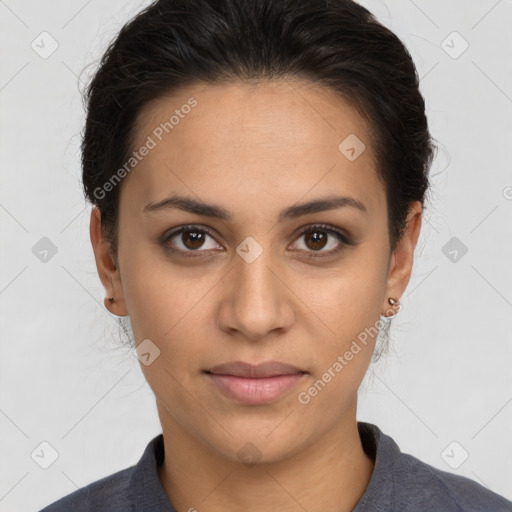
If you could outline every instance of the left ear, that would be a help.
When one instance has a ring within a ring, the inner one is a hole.
[[[390,306],[387,301],[388,297],[400,298],[408,285],[412,272],[414,252],[419,236],[422,220],[422,207],[420,201],[416,201],[411,204],[406,222],[407,225],[401,240],[397,242],[396,248],[391,256],[386,288],[385,301],[383,305],[383,310],[389,310]]]
[[[118,316],[127,316],[128,312],[126,307],[119,269],[115,263],[110,245],[106,239],[104,230],[101,224],[101,213],[98,207],[94,206],[91,211],[90,226],[90,237],[95,257],[98,275],[106,291],[106,295],[104,302],[106,309]],[[109,297],[114,297],[114,302],[109,302]]]

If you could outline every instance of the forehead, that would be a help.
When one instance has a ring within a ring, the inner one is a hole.
[[[264,146],[285,148],[289,146],[322,145],[329,147],[340,137],[348,135],[350,129],[364,139],[368,138],[366,124],[356,110],[332,90],[309,82],[285,79],[273,81],[255,80],[214,85],[195,84],[170,95],[159,98],[147,104],[139,114],[134,132],[135,145],[142,143],[145,136],[167,122],[167,130],[163,127],[163,137],[172,133],[174,141],[195,147],[202,136],[202,149],[206,151],[216,147],[216,141],[230,138],[232,144],[223,151],[236,150],[250,151],[244,140],[256,141]],[[193,133],[182,125],[192,125]]]
[[[178,188],[181,192],[195,193],[203,198],[229,197],[230,193],[260,201],[270,193],[292,203],[308,193],[313,198],[316,190],[350,192],[376,209],[383,205],[383,186],[377,176],[373,151],[367,124],[354,108],[329,89],[305,81],[281,80],[236,82],[218,85],[196,84],[147,104],[139,115],[133,134],[132,146],[135,151],[151,141],[152,148],[125,180],[125,186],[136,188],[139,203],[161,199]]]

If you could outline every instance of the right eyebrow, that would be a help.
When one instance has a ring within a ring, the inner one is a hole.
[[[143,210],[145,212],[178,209],[202,216],[210,217],[228,221],[233,219],[234,215],[230,212],[221,206],[201,201],[185,196],[174,195],[157,202],[153,202],[146,205]],[[279,222],[300,217],[305,215],[347,207],[351,207],[356,209],[365,214],[369,213],[366,206],[360,201],[352,197],[346,196],[329,196],[304,203],[293,205],[282,210],[277,218]]]

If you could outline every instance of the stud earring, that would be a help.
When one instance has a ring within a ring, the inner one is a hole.
[[[401,311],[402,307],[402,306],[399,302],[398,298],[394,299],[396,298],[389,297],[388,299],[388,303],[393,307],[397,306],[398,304],[398,308],[397,312],[392,315],[387,316],[381,315],[380,314],[381,318],[386,319],[384,320],[389,320],[393,318]]]

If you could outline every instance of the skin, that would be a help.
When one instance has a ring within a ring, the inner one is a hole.
[[[216,86],[199,84],[148,104],[139,115],[133,146],[138,149],[156,127],[192,96],[199,102],[123,181],[120,188],[118,265],[101,229],[99,209],[92,209],[90,231],[98,272],[108,297],[115,296],[115,303],[104,302],[113,315],[129,315],[136,345],[149,338],[161,352],[150,365],[140,365],[155,396],[167,455],[158,472],[162,485],[177,511],[299,511],[352,510],[368,486],[375,463],[362,450],[356,419],[357,391],[369,365],[377,337],[369,337],[366,346],[307,404],[299,403],[298,394],[309,389],[365,329],[378,324],[380,314],[391,315],[388,297],[400,298],[409,282],[422,216],[421,203],[411,204],[406,233],[390,255],[385,188],[378,178],[367,125],[357,112],[328,89],[307,82],[286,80],[269,82],[236,82]],[[293,364],[308,373],[298,386],[273,403],[249,406],[224,397],[201,371],[218,364],[239,360],[256,363],[272,360]],[[234,217],[228,222],[175,209],[143,213],[144,206],[173,194],[179,194],[224,206]],[[278,213],[286,207],[334,194],[352,196],[366,205],[366,215],[351,206],[277,222]],[[214,236],[207,235],[201,247],[178,235],[166,245],[201,255],[187,258],[173,253],[158,241],[166,231],[188,224],[210,228]],[[341,244],[332,233],[319,250],[303,229],[320,222],[347,232],[354,244],[344,246],[338,254],[325,255]],[[367,147],[353,162],[346,158],[337,147],[350,134],[355,134]],[[264,252],[249,264],[235,250],[248,236],[255,239]],[[261,458],[253,465],[244,464],[237,454],[249,441],[258,449]]]

